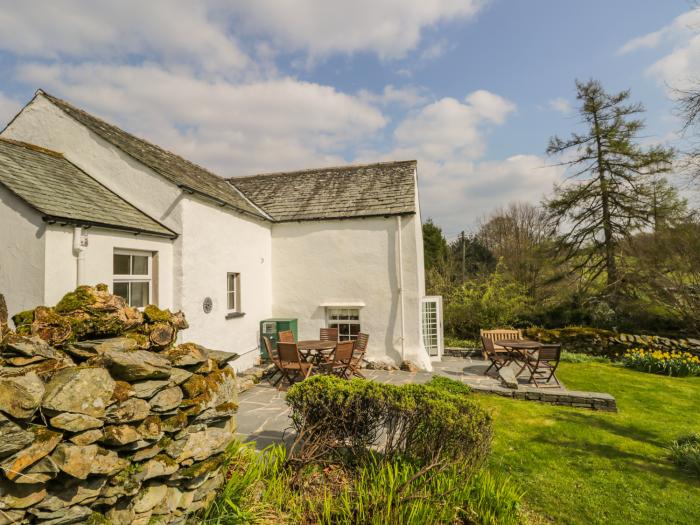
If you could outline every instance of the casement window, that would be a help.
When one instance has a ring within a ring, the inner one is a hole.
[[[241,296],[240,273],[227,273],[227,308],[229,312],[241,312]]]
[[[153,258],[152,253],[135,251],[115,250],[113,256],[113,293],[124,298],[131,307],[142,308],[151,303],[153,292],[152,274]]]
[[[360,308],[345,308],[327,307],[327,327],[332,328],[338,328],[339,340],[342,341],[355,340],[360,332]]]

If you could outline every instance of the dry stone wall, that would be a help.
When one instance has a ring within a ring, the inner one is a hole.
[[[148,307],[142,312],[127,306],[121,298],[109,294],[105,285],[81,287],[67,295],[54,308],[40,307],[14,316],[15,331],[10,330],[6,319],[0,318],[0,525],[11,523],[67,524],[72,523],[108,523],[119,525],[186,522],[192,514],[209,503],[223,480],[223,453],[235,434],[236,382],[234,370],[225,364],[236,355],[210,350],[192,343],[175,345],[178,331],[188,327],[183,315]]]

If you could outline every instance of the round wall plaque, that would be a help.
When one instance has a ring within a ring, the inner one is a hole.
[[[208,313],[207,314],[211,312],[213,307],[213,302],[211,298],[210,297],[206,297],[203,301],[203,309],[204,313]]]

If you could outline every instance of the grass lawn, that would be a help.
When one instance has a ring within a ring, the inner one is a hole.
[[[700,431],[700,378],[671,378],[633,371],[608,364],[593,363],[562,364],[558,374],[569,389],[608,392],[616,397],[619,413],[608,413],[554,406],[528,401],[517,401],[486,395],[479,396],[480,401],[494,413],[495,433],[490,469],[506,471],[528,491],[524,499],[532,510],[556,523],[587,524],[609,523],[642,524],[700,524],[700,481],[678,470],[667,458],[667,448],[673,439],[692,430]]]

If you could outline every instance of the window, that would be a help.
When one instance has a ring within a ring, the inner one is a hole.
[[[240,273],[227,273],[227,307],[230,312],[241,312],[241,302]]]
[[[134,252],[115,250],[113,257],[113,293],[124,298],[131,307],[142,308],[150,303],[152,292],[152,254],[145,252]]]
[[[355,340],[360,332],[360,312],[359,308],[327,308],[327,326],[330,328],[337,328],[339,333],[339,341]]]

